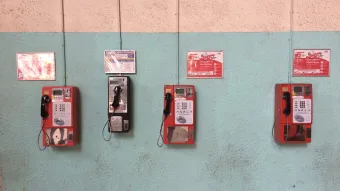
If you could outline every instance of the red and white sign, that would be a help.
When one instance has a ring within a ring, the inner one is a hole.
[[[320,49],[322,50],[316,49],[301,49],[303,50],[296,49],[294,51],[293,72],[293,76],[309,76],[328,77],[330,74],[330,54],[331,50],[329,49]]]
[[[187,55],[187,78],[223,78],[223,51],[209,51],[195,52],[191,52],[189,51]]]

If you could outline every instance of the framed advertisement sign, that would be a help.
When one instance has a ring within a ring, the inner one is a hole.
[[[187,54],[187,78],[223,78],[223,51],[200,51],[196,52],[190,51]]]
[[[330,64],[331,50],[329,49],[295,49],[294,51],[293,68],[293,76],[300,76],[329,77],[330,75]]]

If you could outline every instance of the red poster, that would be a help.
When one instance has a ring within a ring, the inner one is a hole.
[[[293,72],[293,76],[311,76],[326,77],[330,76],[330,49],[325,49],[321,50],[315,49],[309,49],[297,50],[298,49],[294,50]]]
[[[195,52],[191,52],[189,51],[187,55],[187,78],[223,78],[223,51],[209,51]]]

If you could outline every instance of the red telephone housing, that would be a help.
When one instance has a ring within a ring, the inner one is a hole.
[[[292,144],[311,143],[311,132],[313,116],[312,105],[313,97],[312,84],[304,84],[276,84],[275,89],[275,110],[274,139],[276,143],[281,144]]]
[[[69,86],[47,86],[42,88],[41,111],[43,136],[42,141],[43,146],[66,147],[71,147],[79,143],[79,91],[77,87]]]
[[[166,97],[164,101],[164,112],[170,113],[164,117],[164,127],[163,131],[164,139],[164,144],[194,144],[195,142],[194,136],[195,132],[195,101],[196,97],[195,88],[193,85],[164,85],[164,96]],[[166,99],[170,97],[172,99]]]

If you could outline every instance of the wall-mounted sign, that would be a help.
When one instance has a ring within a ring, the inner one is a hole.
[[[224,59],[223,55],[223,51],[207,51],[193,52],[189,51],[187,54],[187,78],[223,78],[223,59]]]
[[[17,79],[20,80],[55,80],[55,53],[53,52],[38,52],[36,53],[18,53],[16,54],[17,66]]]
[[[107,73],[136,73],[136,54],[135,50],[107,50],[105,51],[104,52],[104,72]]]
[[[311,76],[326,77],[330,76],[330,59],[331,53],[330,55],[331,50],[329,49],[295,49],[294,52],[293,71],[293,76]]]

